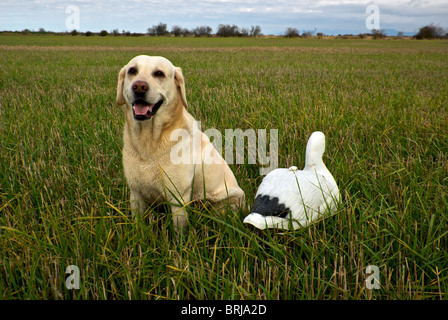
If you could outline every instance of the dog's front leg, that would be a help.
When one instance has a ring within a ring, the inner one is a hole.
[[[139,215],[143,215],[146,210],[148,206],[144,200],[142,198],[137,192],[131,190],[130,197],[130,202],[131,212],[133,216]]]
[[[178,231],[185,231],[188,224],[188,214],[185,208],[184,207],[180,208],[177,206],[171,206],[171,209],[173,217],[173,225],[175,230]]]

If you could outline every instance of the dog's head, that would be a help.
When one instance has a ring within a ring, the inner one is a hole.
[[[149,120],[156,115],[157,112],[163,112],[163,108],[174,103],[180,99],[183,105],[187,108],[184,79],[180,68],[176,67],[168,60],[162,57],[154,57],[141,55],[134,58],[125,66],[121,70],[118,77],[117,94],[117,104],[120,105],[126,104],[131,107],[133,111],[134,119],[138,121]]]

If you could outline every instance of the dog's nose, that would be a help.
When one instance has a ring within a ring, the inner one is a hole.
[[[135,81],[132,86],[132,90],[136,93],[146,93],[148,91],[149,87],[148,83],[144,81]]]

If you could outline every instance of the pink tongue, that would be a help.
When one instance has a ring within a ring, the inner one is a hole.
[[[145,115],[149,112],[151,112],[154,105],[139,104],[135,104],[134,107],[134,113],[137,115]]]

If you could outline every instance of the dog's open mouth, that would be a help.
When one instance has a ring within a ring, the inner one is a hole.
[[[146,100],[141,99],[137,99],[132,105],[133,112],[134,116],[134,119],[139,121],[148,120],[152,118],[156,113],[160,107],[163,103],[163,99],[162,99],[155,104],[150,104],[145,101]]]

